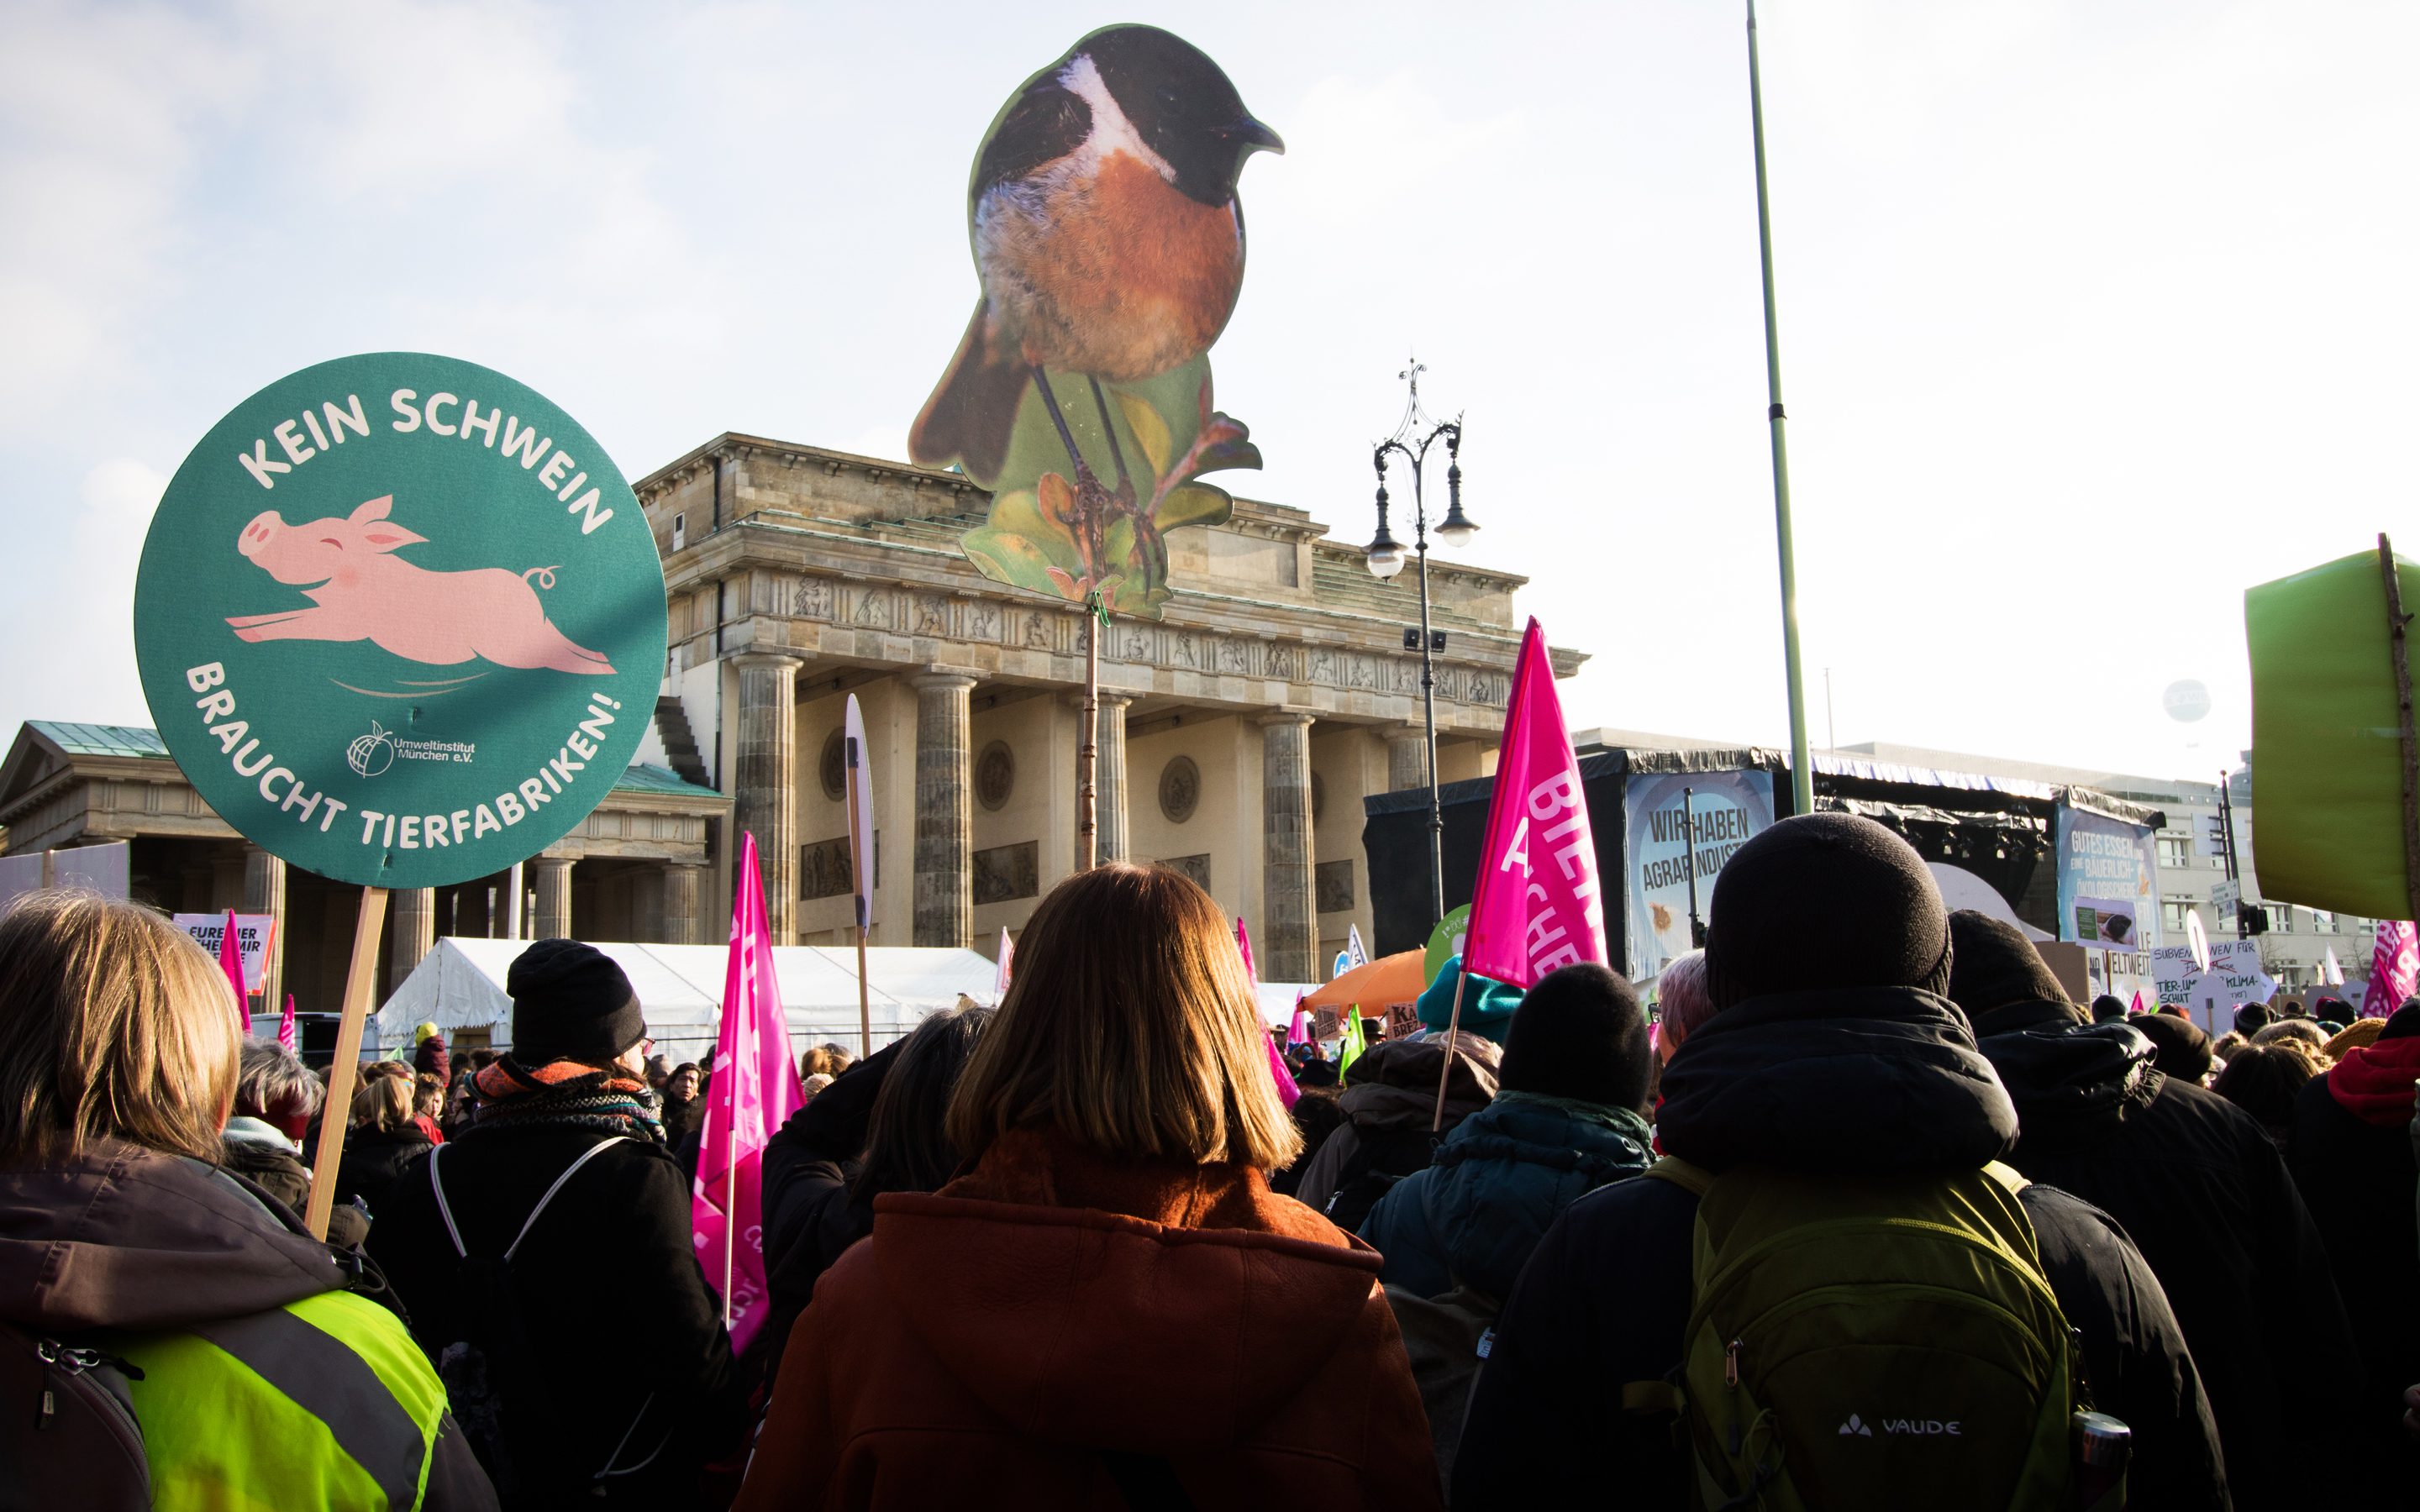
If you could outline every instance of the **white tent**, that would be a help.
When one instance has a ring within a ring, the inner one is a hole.
[[[442,1030],[487,1029],[499,1049],[512,1043],[512,1006],[504,985],[510,965],[530,942],[448,936],[441,939],[376,1014],[372,1036],[380,1048],[409,1054],[414,1026],[432,1021]],[[650,1035],[676,1061],[704,1059],[711,1054],[727,967],[728,947],[596,942],[624,970],[645,1011]],[[961,993],[989,1003],[997,977],[994,964],[973,949],[882,947],[866,950],[874,1049],[909,1032],[928,1012],[954,1006]],[[800,1049],[828,1041],[857,1053],[860,1026],[855,949],[851,948],[786,947],[774,949],[774,964],[793,1044]]]

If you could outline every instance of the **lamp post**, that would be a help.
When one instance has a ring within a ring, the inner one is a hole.
[[[1431,628],[1427,571],[1428,533],[1423,490],[1423,463],[1433,444],[1443,438],[1449,454],[1449,507],[1435,532],[1442,543],[1458,548],[1467,543],[1479,528],[1465,516],[1460,498],[1462,473],[1457,457],[1463,432],[1461,420],[1435,421],[1422,410],[1418,391],[1419,377],[1426,369],[1414,359],[1398,377],[1410,386],[1406,409],[1393,435],[1374,446],[1373,461],[1378,479],[1376,493],[1377,531],[1367,550],[1368,570],[1382,580],[1395,578],[1404,564],[1404,548],[1391,536],[1388,522],[1388,493],[1386,485],[1389,453],[1398,454],[1409,463],[1413,474],[1420,622],[1418,630],[1404,630],[1404,649],[1419,651],[1430,810],[1432,925],[1443,918],[1442,822],[1434,699],[1434,655],[1445,648],[1445,635]]]

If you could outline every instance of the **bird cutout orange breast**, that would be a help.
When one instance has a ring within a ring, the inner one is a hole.
[[[1260,465],[1245,426],[1214,409],[1207,353],[1236,307],[1245,263],[1245,227],[1235,184],[1252,152],[1283,150],[1278,134],[1250,116],[1225,72],[1191,44],[1157,27],[1121,24],[1092,33],[1012,96],[980,147],[969,191],[970,237],[982,292],[962,343],[910,430],[910,456],[926,465],[955,465],[993,494],[990,517],[963,539],[969,558],[996,580],[1111,610],[1155,617],[1169,594],[1166,531],[1226,518],[1229,496],[1199,479],[1212,471]]]
[[[1204,206],[1174,189],[1156,169],[1125,152],[1112,152],[1089,176],[1070,177],[1053,198],[1069,212],[1064,220],[1037,220],[1014,202],[978,224],[978,239],[997,276],[986,283],[997,291],[996,330],[1016,332],[1016,358],[1025,364],[1095,377],[1108,383],[1128,383],[1159,376],[1205,352],[1223,329],[1240,291],[1244,264],[1243,229],[1234,205]]]

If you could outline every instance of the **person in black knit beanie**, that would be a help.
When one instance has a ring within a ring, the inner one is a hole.
[[[1602,964],[1576,964],[1547,974],[1528,993],[1511,1021],[1499,1077],[1500,1091],[1517,1091],[1643,1112],[1652,1057],[1645,1016],[1632,985]]]
[[[1739,848],[1718,874],[1712,900],[1705,958],[1709,993],[1718,1011],[1745,999],[1775,993],[1877,987],[1916,987],[1939,995],[1947,993],[1951,951],[1946,915],[1931,873],[1905,841],[1870,819],[1820,811],[1777,823]]]

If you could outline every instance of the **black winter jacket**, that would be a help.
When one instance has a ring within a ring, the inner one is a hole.
[[[512,1290],[556,1432],[561,1465],[538,1468],[564,1501],[576,1500],[607,1464],[645,1467],[608,1482],[608,1505],[690,1506],[701,1467],[737,1447],[745,1429],[746,1391],[736,1373],[719,1301],[707,1285],[691,1245],[690,1193],[673,1158],[660,1146],[624,1141],[594,1158],[562,1188],[531,1229],[511,1265]],[[496,1257],[508,1247],[547,1188],[603,1135],[579,1127],[549,1126],[471,1128],[439,1156],[448,1206],[473,1257]],[[372,1227],[369,1248],[410,1309],[415,1335],[433,1355],[464,1335],[470,1295],[433,1192],[427,1155],[408,1167]]]
[[[907,1041],[902,1040],[852,1065],[774,1133],[762,1154],[763,1242],[769,1304],[767,1325],[761,1333],[768,1380],[778,1374],[780,1356],[822,1273],[873,1228],[872,1193],[852,1195],[852,1185],[866,1146],[873,1104]]]
[[[1575,1201],[1539,1245],[1498,1321],[1497,1338],[1474,1396],[1454,1471],[1452,1504],[1459,1510],[1600,1504],[1677,1509],[1688,1504],[1685,1453],[1675,1449],[1669,1421],[1623,1411],[1624,1383],[1663,1379],[1679,1367],[1692,1300],[1691,1252],[1698,1197],[1665,1180],[1633,1179]],[[1734,1005],[1696,1031],[1666,1070],[1658,1135],[1668,1151],[1718,1172],[1745,1163],[1828,1173],[1957,1173],[2002,1157],[2015,1137],[2015,1113],[1955,1007],[1915,988],[1776,995]],[[2129,1506],[2136,1512],[2228,1506],[2226,1473],[2197,1373],[2157,1283],[2115,1222],[2068,1195],[2030,1184],[2021,1197],[2061,1311],[2083,1336],[2086,1369],[2100,1408],[2126,1421],[2135,1433]]]
[[[351,1204],[358,1196],[373,1223],[383,1213],[391,1191],[406,1168],[431,1147],[431,1141],[416,1124],[410,1124],[388,1133],[368,1125],[348,1128],[335,1179],[334,1202],[339,1206]]]
[[[2229,1484],[2241,1507],[2303,1506],[2326,1487],[2339,1498],[2352,1491],[2331,1479],[2348,1471],[2346,1423],[2354,1407],[2357,1356],[2319,1235],[2275,1147],[2254,1119],[2214,1093],[2170,1079],[2153,1069],[2149,1039],[2119,1023],[2084,1026],[2065,1002],[1999,1008],[1984,1016],[1979,1042],[2017,1105],[2023,1134],[2009,1162],[2027,1176],[2074,1194],[2117,1218],[2159,1277],[2199,1367],[2226,1448]]]
[[[2420,1296],[2420,1235],[2412,1197],[2420,1168],[2414,1158],[2412,1124],[2407,1117],[2387,1126],[2367,1122],[2343,1104],[2323,1075],[2305,1084],[2296,1101],[2288,1149],[2288,1163],[2324,1242],[2342,1295],[2360,1319],[2355,1336],[2364,1360],[2363,1393],[2356,1418],[2373,1505],[2420,1506],[2420,1451],[2400,1427],[2401,1391],[2420,1379],[2420,1316],[2411,1303]]]

